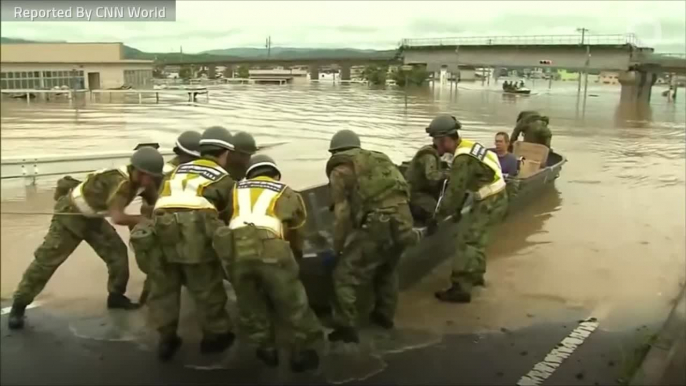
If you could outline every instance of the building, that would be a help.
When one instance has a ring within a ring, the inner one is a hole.
[[[563,81],[578,81],[580,75],[579,72],[568,72],[568,71],[564,69],[559,69],[561,70],[558,70],[559,79]]]
[[[606,84],[619,84],[619,79],[618,81],[619,73],[617,72],[603,71],[599,74],[597,82],[599,83]]]
[[[153,60],[126,60],[123,55],[124,47],[122,43],[37,43],[17,44],[0,44],[1,89],[47,89],[64,86],[75,89],[111,89],[129,86],[136,88],[153,88],[152,80]]]

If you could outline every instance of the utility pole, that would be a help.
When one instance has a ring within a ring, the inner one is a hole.
[[[267,50],[267,55],[268,59],[270,57],[271,43],[271,36],[269,36],[266,40],[266,44],[265,46]]]

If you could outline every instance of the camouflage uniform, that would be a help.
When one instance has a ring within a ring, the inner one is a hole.
[[[27,305],[40,293],[59,266],[69,257],[82,241],[86,241],[108,266],[108,293],[123,295],[126,291],[129,275],[127,246],[121,239],[112,225],[103,217],[90,217],[79,215],[64,215],[56,214],[52,218],[49,230],[42,244],[34,253],[35,258],[26,270],[14,296],[15,303]],[[117,201],[122,208],[129,205],[139,193],[139,188],[133,181],[118,170],[108,170],[89,175],[83,184],[81,191],[86,202],[94,211],[105,212]],[[72,190],[58,192],[56,196],[57,201],[54,208],[55,213],[81,213],[74,203],[71,194]],[[130,176],[133,167],[129,166],[126,170]],[[79,185],[72,189],[80,189]]]
[[[375,307],[372,315],[378,315],[389,321],[393,320],[397,304],[398,290],[397,265],[404,249],[418,241],[417,234],[413,232],[411,215],[408,203],[409,194],[407,184],[401,173],[388,157],[382,153],[355,148],[334,153],[327,164],[327,174],[330,181],[331,195],[334,206],[334,250],[341,255],[334,270],[333,276],[336,298],[334,306],[336,325],[345,328],[354,328],[357,323],[356,289],[361,285],[372,282],[375,295]]]
[[[210,174],[178,168],[169,176],[165,177],[155,209],[152,222],[138,228],[136,234],[132,234],[132,241],[136,254],[147,261],[151,288],[148,303],[153,324],[162,337],[175,336],[179,319],[181,286],[185,285],[196,304],[196,309],[205,338],[211,339],[231,332],[231,324],[226,308],[227,296],[223,286],[224,275],[219,261],[212,247],[212,238],[216,229],[223,225],[231,210],[231,191],[235,182],[218,166],[215,159],[208,157],[198,160],[183,165],[196,166],[203,170],[211,169]],[[209,176],[206,183],[196,189],[201,195],[189,195],[204,202],[206,207],[184,206],[175,202],[179,196],[188,196],[172,190],[176,187],[185,188],[188,181],[199,180],[201,176]],[[184,179],[177,187],[173,182],[175,178]]]
[[[551,131],[548,127],[549,120],[548,117],[542,116],[536,112],[527,112],[517,124],[512,133],[510,140],[512,144],[518,140],[520,134],[523,134],[523,141],[545,145],[550,148],[552,135]]]
[[[469,292],[474,284],[483,284],[483,276],[486,270],[486,262],[485,249],[492,226],[501,220],[507,209],[507,191],[503,190],[482,200],[474,200],[471,210],[459,220],[457,240],[451,279],[454,284],[458,284],[464,291]],[[494,171],[478,159],[471,156],[458,154],[454,159],[448,185],[437,215],[439,219],[449,216],[458,216],[464,204],[468,192],[475,192],[494,181]]]
[[[303,229],[306,219],[305,206],[300,195],[285,185],[268,177],[261,176],[239,182],[233,190],[233,217],[229,227],[222,228],[215,237],[215,247],[224,264],[236,293],[241,327],[246,331],[250,339],[262,350],[275,350],[275,328],[276,316],[285,321],[294,335],[292,341],[294,352],[311,349],[313,344],[321,338],[322,330],[318,320],[310,308],[306,292],[299,278],[299,267],[296,259],[302,258],[303,242]],[[271,203],[265,213],[252,213],[263,194],[272,194]],[[275,220],[278,225],[261,224],[258,220],[267,216]],[[250,201],[241,201],[239,194],[249,195]],[[277,315],[270,315],[274,309]]]
[[[416,221],[425,221],[431,218],[434,214],[439,196],[444,182],[447,178],[449,171],[442,167],[441,159],[435,147],[430,144],[421,148],[413,158],[406,172],[405,176],[410,187],[410,206],[413,216]]]

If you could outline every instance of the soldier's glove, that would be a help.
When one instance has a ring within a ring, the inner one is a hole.
[[[454,159],[454,155],[450,153],[446,153],[442,156],[441,157],[441,163],[444,168],[450,169],[452,166],[452,165]]]

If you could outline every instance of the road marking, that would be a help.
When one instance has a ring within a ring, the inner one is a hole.
[[[0,315],[0,316],[3,315],[8,314],[11,310],[12,306],[8,307],[2,308]],[[26,307],[26,309],[31,309],[39,306],[42,304],[39,302],[34,302]]]
[[[517,386],[535,386],[539,385],[553,374],[553,373],[562,363],[566,359],[582,344],[599,325],[596,318],[591,318],[580,323],[578,327],[574,330],[552,350],[548,353],[544,360],[536,364],[533,369],[518,381]]]

